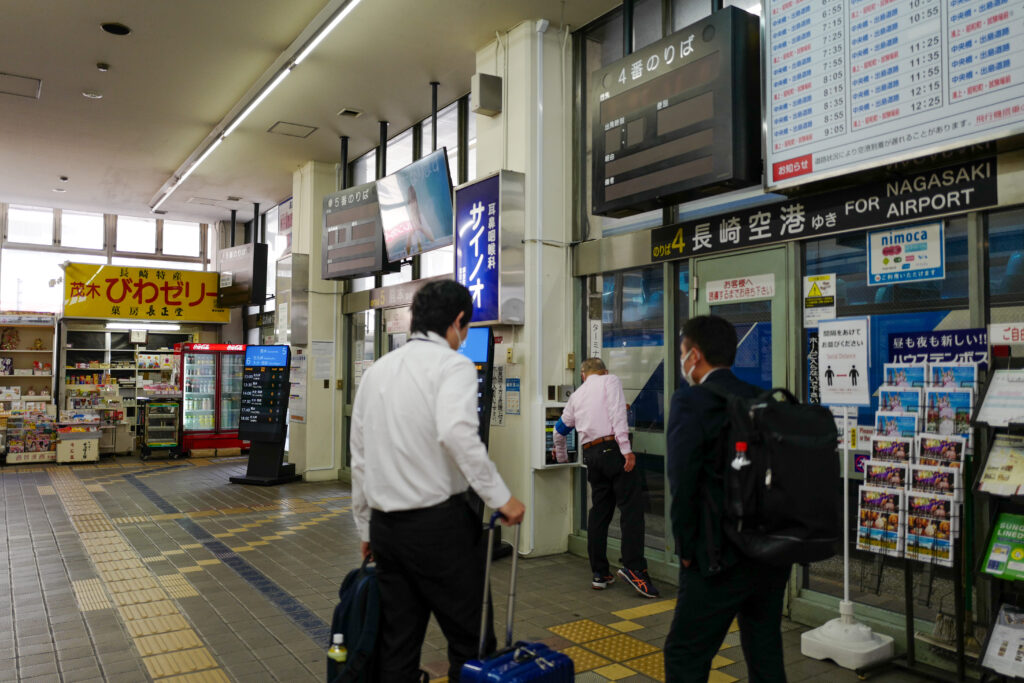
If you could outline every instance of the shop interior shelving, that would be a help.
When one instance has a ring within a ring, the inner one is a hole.
[[[54,363],[55,319],[53,315],[34,313],[0,312],[0,410],[7,410],[14,406],[28,407],[30,402],[33,409],[43,410],[54,401]]]

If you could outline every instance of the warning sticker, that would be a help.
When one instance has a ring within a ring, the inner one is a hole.
[[[836,318],[836,274],[830,274],[805,276],[803,284],[803,312],[805,328],[816,328],[820,320],[828,320]]]

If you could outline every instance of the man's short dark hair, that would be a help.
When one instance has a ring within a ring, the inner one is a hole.
[[[451,279],[429,283],[421,288],[414,297],[411,307],[411,331],[423,333],[434,332],[443,336],[461,312],[463,313],[462,326],[468,325],[472,318],[473,309],[471,294],[467,288]]]
[[[737,345],[737,336],[733,324],[721,317],[712,315],[705,315],[691,318],[684,324],[682,332],[684,339],[688,340],[688,347],[697,346],[712,367],[731,367],[735,360]]]

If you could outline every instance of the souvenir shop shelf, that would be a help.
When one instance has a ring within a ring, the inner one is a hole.
[[[61,412],[60,421],[58,425],[57,463],[92,462],[99,460],[100,450],[100,445],[103,429],[103,419],[101,411],[91,411],[67,410]]]
[[[6,424],[5,438],[6,446],[6,465],[14,464],[48,462],[54,462],[56,458],[57,439],[56,434],[56,421],[44,411],[37,410],[15,409],[5,418]]]
[[[0,409],[25,408],[28,403],[33,403],[35,408],[41,409],[53,400],[55,317],[46,313],[0,312]]]

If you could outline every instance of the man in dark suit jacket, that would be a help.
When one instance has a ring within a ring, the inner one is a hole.
[[[668,472],[672,501],[670,513],[681,564],[678,597],[673,623],[664,647],[666,680],[672,683],[707,682],[712,663],[734,618],[738,616],[741,644],[752,683],[786,681],[782,655],[781,616],[785,587],[791,570],[762,564],[741,555],[737,548],[722,534],[721,509],[724,495],[720,466],[727,415],[725,400],[700,385],[713,383],[731,393],[750,398],[762,390],[737,378],[730,369],[736,357],[737,339],[733,325],[719,316],[701,316],[690,319],[683,327],[681,371],[686,382],[672,397],[668,436]]]

